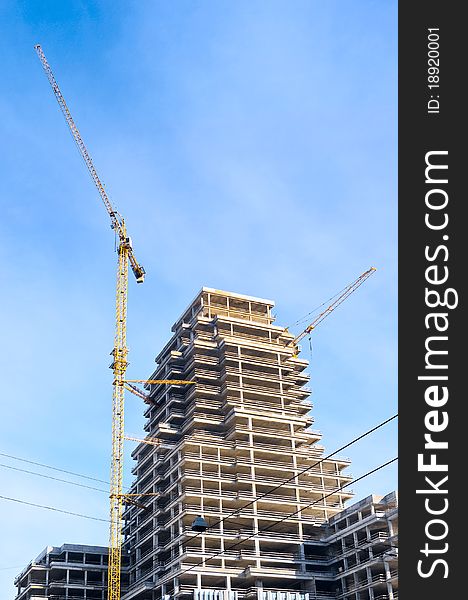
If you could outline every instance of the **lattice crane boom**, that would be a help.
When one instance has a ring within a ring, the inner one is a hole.
[[[303,338],[309,334],[343,302],[354,292],[376,271],[376,267],[372,267],[363,273],[354,281],[344,288],[344,289],[325,310],[318,314],[306,328],[289,343],[296,348],[295,355],[298,355],[298,344]]]
[[[111,226],[116,232],[119,238],[119,243],[128,245],[127,253],[130,264],[138,283],[144,282],[145,271],[135,258],[131,245],[131,240],[127,237],[124,220],[113,207],[95,168],[92,160],[85,145],[78,129],[73,119],[48,62],[40,45],[38,43],[35,48],[58,103],[67,123],[81,155],[103,202],[111,220]]]
[[[123,500],[125,494],[122,493],[123,471],[124,409],[125,375],[128,364],[127,359],[126,329],[127,311],[128,265],[130,264],[138,283],[144,282],[145,271],[134,256],[131,241],[127,234],[124,219],[114,210],[62,94],[40,45],[36,45],[35,48],[57,100],[82,157],[95,184],[111,220],[111,226],[117,233],[119,239],[116,296],[116,323],[112,367],[114,375],[113,390],[112,446],[110,498],[110,530],[108,580],[108,600],[120,600],[120,589]]]

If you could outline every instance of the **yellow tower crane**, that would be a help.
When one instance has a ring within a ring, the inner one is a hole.
[[[333,302],[324,310],[319,313],[305,329],[287,344],[294,346],[294,352],[293,356],[297,357],[299,353],[299,343],[305,336],[309,334],[344,301],[354,292],[376,271],[376,267],[372,267],[363,273],[354,281],[345,287],[339,294],[335,296]]]
[[[116,304],[116,324],[114,346],[112,351],[113,359],[111,366],[114,376],[113,384],[112,425],[112,449],[110,491],[110,532],[108,578],[108,600],[120,600],[120,589],[123,499],[127,497],[128,501],[135,503],[129,496],[139,496],[140,494],[122,494],[123,472],[123,442],[125,437],[144,443],[157,445],[159,441],[152,439],[141,440],[124,435],[124,394],[126,389],[146,400],[149,396],[132,383],[163,384],[193,384],[193,381],[171,380],[126,380],[125,375],[128,364],[127,359],[128,349],[126,343],[128,268],[129,263],[138,283],[144,283],[145,271],[135,258],[130,237],[128,238],[124,219],[113,207],[106,192],[54,76],[50,66],[39,43],[35,48],[62,112],[111,220],[111,227],[118,237],[118,258]]]

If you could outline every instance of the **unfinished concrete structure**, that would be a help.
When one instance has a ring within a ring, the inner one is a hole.
[[[354,504],[330,519],[324,540],[332,557],[331,568],[337,584],[336,595],[344,600],[396,600],[398,596],[398,496],[395,491],[383,497],[372,495]]]
[[[305,544],[304,559],[315,567],[313,584],[316,591],[303,592],[291,591],[285,592],[280,589],[261,589],[261,600],[312,600],[316,598],[344,600],[398,600],[398,496],[395,491],[383,497],[372,495],[338,513],[329,520],[316,528],[317,537]],[[19,591],[15,600],[37,600],[46,598],[63,600],[76,598],[101,599],[106,598],[107,570],[107,548],[65,544],[61,548],[48,547],[22,571],[15,581]],[[226,594],[213,591],[211,595],[196,589],[192,592],[194,600],[198,600],[202,596],[211,596],[212,600],[221,600]],[[155,589],[152,582],[143,581],[131,587],[140,595],[141,591]],[[124,595],[128,581],[127,557],[124,557],[124,566],[122,577]],[[166,594],[167,599],[171,598],[171,594]],[[237,595],[231,590],[232,597]]]
[[[130,583],[123,600],[154,600],[167,597],[182,600],[301,600],[334,596],[336,584],[328,566],[310,550],[323,532],[318,526],[342,510],[345,502],[352,495],[349,489],[336,490],[352,479],[342,471],[350,462],[344,459],[325,460],[301,475],[297,473],[318,461],[323,455],[319,432],[311,430],[308,376],[304,371],[308,362],[295,356],[292,336],[285,328],[274,324],[271,301],[204,287],[172,329],[174,335],[156,359],[157,367],[150,379],[196,379],[196,386],[151,385],[150,403],[145,413],[147,434],[163,441],[158,447],[141,443],[134,451],[136,481],[133,487],[135,493],[159,493],[159,497],[142,499],[147,509],[129,505],[125,514],[125,549],[130,555]],[[205,534],[191,531],[191,524],[199,514],[210,524]],[[255,499],[290,478],[290,482],[262,498]],[[291,513],[296,513],[280,523],[274,523]]]
[[[18,592],[14,600],[42,600],[46,598],[52,600],[70,600],[74,599],[93,600],[104,600],[106,596],[108,548],[97,546],[64,544],[60,547],[47,546],[16,578],[15,583]],[[122,575],[122,582],[125,590],[128,577],[126,570],[127,558],[123,560],[124,569]]]
[[[196,385],[151,385],[145,417],[148,436],[162,441],[156,445],[139,444],[134,452],[136,477],[131,492],[158,495],[139,497],[137,505],[128,505],[125,514],[123,560],[130,563],[122,572],[123,600],[394,600],[398,598],[397,561],[398,529],[397,495],[371,496],[345,509],[344,502],[352,496],[349,488],[338,490],[352,478],[342,472],[350,461],[342,459],[324,460],[319,431],[312,431],[306,361],[295,356],[291,333],[273,323],[272,301],[204,288],[173,327],[174,335],[156,359],[157,367],[150,379],[196,379]],[[33,600],[37,598],[105,600],[107,548],[66,545],[47,549],[17,577],[18,600]],[[192,531],[192,522],[201,514],[210,526],[203,534]]]

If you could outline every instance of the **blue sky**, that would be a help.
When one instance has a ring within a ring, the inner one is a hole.
[[[0,164],[1,208],[0,243],[3,288],[1,314],[2,415],[0,452],[107,479],[109,468],[111,400],[110,352],[113,342],[115,246],[105,211],[73,143],[32,46],[41,43],[113,203],[125,215],[137,255],[148,274],[145,286],[130,285],[129,314],[130,378],[142,378],[152,373],[154,357],[170,335],[170,327],[202,285],[275,299],[278,324],[290,325],[374,264],[379,271],[313,333],[311,384],[316,429],[323,431],[323,444],[328,452],[396,412],[397,256],[396,239],[396,100],[397,96],[396,1],[264,1],[94,2],[28,1],[2,3],[1,137],[4,156]],[[13,596],[12,577],[46,546],[65,542],[107,544],[107,525],[1,501],[0,586],[5,596]],[[73,487],[0,467],[0,494],[105,518],[108,511],[106,494]],[[354,462],[350,470],[355,477],[396,455],[396,425],[345,452]],[[385,493],[397,488],[395,467],[355,485],[356,500],[370,493]],[[143,408],[136,397],[127,398],[126,432],[140,434]],[[28,469],[27,465],[0,456],[0,463]],[[308,340],[304,340],[303,356],[310,357]]]

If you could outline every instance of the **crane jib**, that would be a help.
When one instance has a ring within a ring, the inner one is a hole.
[[[64,116],[80,153],[84,161],[108,213],[111,220],[111,226],[117,233],[120,243],[124,242],[128,239],[126,233],[125,225],[123,219],[119,220],[118,214],[113,207],[102,183],[98,175],[92,160],[85,145],[78,129],[73,119],[49,64],[40,45],[38,43],[35,48],[58,103]],[[138,283],[144,282],[145,270],[138,263],[133,254],[133,250],[131,247],[128,255],[132,270]]]
[[[313,320],[302,332],[288,343],[294,347],[294,356],[298,356],[299,350],[298,343],[308,334],[312,332],[318,325],[354,292],[376,271],[376,267],[372,267],[363,273],[353,282],[344,288],[330,305],[317,316]]]

